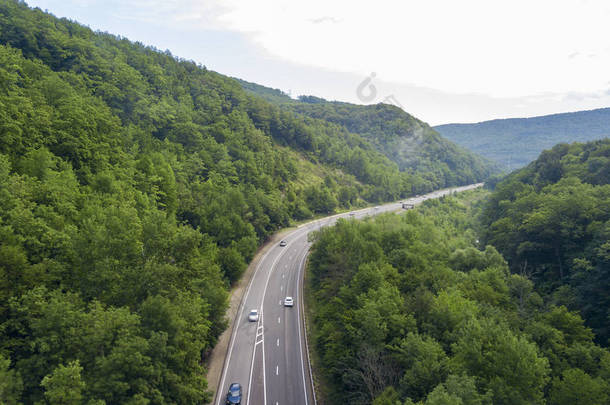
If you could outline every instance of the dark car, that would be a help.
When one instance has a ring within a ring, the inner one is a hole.
[[[241,404],[242,394],[242,389],[240,384],[238,383],[232,383],[229,388],[229,390],[226,397],[226,405],[236,405]]]

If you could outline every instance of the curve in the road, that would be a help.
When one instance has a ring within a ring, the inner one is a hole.
[[[288,243],[286,247],[275,246],[267,251],[259,262],[244,294],[234,324],[214,404],[224,405],[226,390],[232,382],[242,383],[243,396],[242,403],[246,405],[303,405],[316,404],[305,326],[302,288],[305,264],[310,245],[307,239],[308,232],[333,224],[340,217],[360,219],[368,216],[402,209],[402,201],[376,207],[338,214],[304,224],[284,237]],[[428,199],[480,187],[481,183],[466,186],[441,190],[403,201],[416,205]],[[245,308],[259,309],[259,319],[256,323],[246,320]],[[285,296],[294,296],[295,307],[291,308],[282,306]],[[277,317],[278,323],[272,321]]]

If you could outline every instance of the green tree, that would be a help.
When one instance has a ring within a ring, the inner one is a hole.
[[[608,403],[608,383],[600,378],[594,378],[579,369],[569,369],[564,372],[561,378],[553,378],[549,401],[549,404],[555,405],[574,404],[584,404],[599,405]]]
[[[522,336],[514,335],[506,325],[497,323],[491,320],[471,320],[466,326],[462,335],[452,348],[455,354],[452,360],[452,366],[456,371],[468,373],[481,379],[483,386],[493,392],[493,402],[499,404],[510,404],[543,403],[543,389],[548,379],[549,367],[547,359],[540,356],[535,345]]]
[[[45,389],[44,395],[48,403],[54,405],[77,405],[83,403],[83,399],[82,392],[85,388],[85,384],[81,378],[82,367],[77,359],[66,366],[60,365],[50,374],[44,377],[41,384]]]
[[[23,384],[20,375],[15,370],[10,368],[10,359],[5,358],[0,353],[0,402],[5,403],[8,405],[15,405],[20,403],[19,399],[20,399],[23,388]]]

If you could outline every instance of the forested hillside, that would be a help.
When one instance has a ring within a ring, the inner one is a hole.
[[[583,142],[595,140],[610,136],[610,108],[592,110],[558,114],[528,118],[504,119],[494,120],[471,124],[447,124],[434,127],[440,134],[450,140],[495,162],[500,166],[508,171],[521,168],[537,158],[542,151],[551,148],[555,145],[560,143]]]
[[[458,404],[478,405],[561,404],[608,404],[610,384],[610,352],[594,343],[594,336],[579,314],[545,300],[527,277],[510,273],[507,263],[494,247],[479,244],[475,219],[480,209],[481,190],[459,198],[451,197],[426,202],[422,207],[400,215],[386,215],[364,222],[340,220],[336,226],[319,231],[313,247],[309,267],[309,300],[312,313],[315,368],[319,374],[324,403],[338,403],[388,405],[415,404],[435,405]]]
[[[571,309],[580,311],[588,326],[592,328],[600,344],[607,346],[610,333],[610,139],[587,143],[561,144],[541,154],[539,158],[520,171],[514,172],[497,186],[484,212],[483,220],[485,241],[497,247],[507,260],[513,273],[522,274],[533,280],[537,288],[552,302],[565,305]]]
[[[196,64],[110,34],[96,33],[74,22],[56,18],[17,1],[0,2],[0,403],[87,403],[91,404],[200,403],[209,400],[202,361],[223,329],[228,287],[237,280],[262,241],[278,228],[313,215],[432,189],[437,183],[417,174],[405,173],[362,138],[339,125],[289,112],[245,92],[237,82]],[[471,181],[466,175],[458,182]]]
[[[313,96],[302,96],[296,101],[280,91],[240,80],[242,87],[251,93],[261,96],[285,110],[341,126],[351,133],[357,134],[369,142],[377,150],[396,163],[401,171],[412,174],[417,178],[425,179],[425,183],[431,183],[438,187],[444,187],[453,184],[470,184],[477,178],[486,178],[497,170],[494,164],[444,139],[431,127],[397,107],[389,104],[359,105],[341,102],[332,102]]]

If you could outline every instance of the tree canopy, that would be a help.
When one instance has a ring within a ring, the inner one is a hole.
[[[312,309],[314,359],[320,374],[323,393],[329,403],[343,402],[380,405],[433,404],[605,404],[608,400],[610,352],[594,343],[594,335],[577,312],[544,300],[542,294],[527,277],[511,273],[505,260],[493,246],[479,243],[477,219],[482,206],[480,190],[458,198],[447,197],[437,201],[427,201],[424,206],[401,215],[389,214],[362,222],[341,220],[333,228],[323,229],[316,236],[309,263],[308,302]]]
[[[484,240],[498,248],[507,260],[513,273],[529,276],[550,301],[562,304],[573,310],[580,311],[588,326],[594,330],[598,342],[606,347],[610,335],[610,211],[610,139],[587,143],[561,144],[541,154],[539,158],[523,169],[513,173],[497,185],[486,206],[483,218]]]
[[[203,403],[211,399],[205,378],[204,360],[224,328],[228,290],[269,235],[294,221],[373,202],[392,199],[436,186],[404,171],[364,139],[339,125],[286,110],[246,92],[237,81],[170,54],[108,33],[95,32],[75,22],[58,18],[17,0],[0,2],[0,402],[16,403],[163,404]]]

